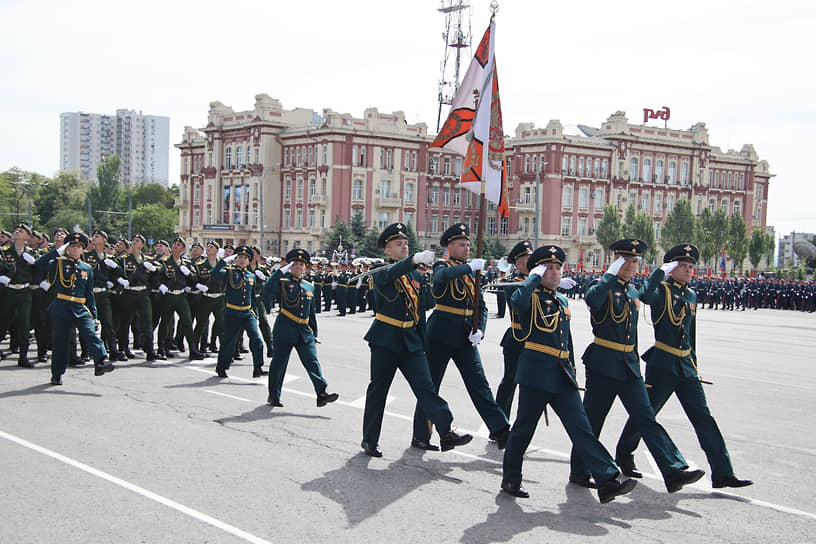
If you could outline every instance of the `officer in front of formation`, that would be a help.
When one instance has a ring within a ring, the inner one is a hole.
[[[495,440],[499,449],[503,449],[509,432],[508,418],[496,402],[486,379],[477,347],[484,335],[487,319],[487,312],[482,291],[472,274],[484,268],[484,260],[477,258],[467,262],[470,248],[469,227],[463,223],[457,223],[444,232],[440,240],[440,245],[447,248],[450,258],[436,263],[433,268],[431,293],[435,301],[435,309],[428,321],[428,363],[435,387],[438,392],[449,361],[453,360],[462,377],[471,400],[489,431],[491,440]],[[436,449],[435,445],[430,444],[430,427],[427,416],[418,404],[414,416],[414,433],[412,445],[422,449]],[[474,322],[474,310],[478,300],[478,318]]]
[[[225,289],[224,306],[224,328],[216,368],[217,375],[222,378],[228,378],[227,371],[231,365],[239,337],[243,332],[247,333],[254,366],[254,377],[260,377],[258,370],[263,366],[263,344],[253,308],[256,290],[260,290],[260,281],[248,268],[254,252],[247,245],[237,246],[234,254],[219,260],[209,273],[210,285],[215,281]]]
[[[327,393],[327,382],[323,376],[317,357],[315,338],[317,331],[314,303],[314,286],[302,278],[310,261],[310,254],[302,248],[295,248],[287,253],[285,260],[289,263],[273,273],[263,286],[263,298],[271,304],[272,297],[279,299],[280,309],[273,327],[273,349],[268,381],[269,396],[268,404],[278,407],[284,406],[280,401],[284,376],[292,348],[296,350],[302,364],[307,371],[315,391],[317,407],[322,407],[339,399],[338,393]]]
[[[515,377],[518,364],[518,360],[523,348],[523,334],[522,327],[517,314],[511,307],[510,312],[511,325],[506,331],[500,343],[503,349],[504,373],[496,393],[496,401],[509,419],[511,415],[511,409],[516,386]],[[529,257],[533,252],[532,244],[526,240],[515,245],[508,254],[507,260],[510,265],[514,265],[516,269],[505,282],[519,284],[514,286],[505,286],[501,288],[504,294],[502,301],[509,301],[513,293],[529,274],[527,264]]]
[[[561,248],[553,245],[539,248],[530,255],[527,262],[532,269],[529,275],[511,295],[510,303],[515,319],[521,326],[520,340],[525,343],[519,359],[516,377],[519,387],[519,406],[504,456],[501,489],[512,496],[526,498],[530,495],[521,485],[523,456],[531,441],[541,415],[549,404],[559,416],[573,444],[573,448],[598,483],[599,502],[606,503],[618,496],[630,492],[635,486],[635,480],[619,481],[620,471],[593,432],[581,402],[575,372],[574,353],[570,327],[570,314],[567,299],[556,291],[561,281],[561,268],[566,257]]]
[[[651,405],[656,415],[671,395],[676,394],[697,435],[700,444],[706,455],[712,471],[713,488],[751,486],[751,481],[736,478],[723,437],[708,408],[697,366],[696,339],[696,321],[697,295],[689,286],[700,251],[692,244],[684,243],[671,248],[664,256],[664,264],[652,273],[640,294],[640,300],[650,305],[656,344],[641,356],[646,362],[646,382],[649,386],[648,394]],[[616,458],[623,460],[628,467],[632,477],[643,477],[635,468],[633,455],[641,436],[631,419],[625,426],[617,446]]]
[[[421,274],[415,269],[419,266],[430,266],[435,259],[432,251],[423,251],[410,256],[406,224],[395,223],[388,226],[378,238],[377,246],[384,250],[389,259],[390,268],[371,275],[376,311],[374,320],[364,338],[371,349],[370,382],[367,388],[363,422],[363,438],[361,446],[368,456],[383,457],[378,445],[388,393],[397,369],[401,371],[417,399],[418,404],[440,434],[441,449],[445,451],[470,442],[473,436],[467,434],[461,435],[450,429],[453,417],[447,403],[438,394],[438,389],[432,380],[425,354],[427,297],[422,296]],[[419,445],[415,439],[411,445],[425,449],[439,449],[426,442]]]
[[[54,286],[56,297],[49,307],[54,324],[51,385],[62,385],[62,377],[68,365],[71,333],[74,328],[78,330],[80,339],[87,347],[94,361],[96,376],[100,376],[115,369],[108,360],[104,344],[94,330],[94,322],[97,317],[97,311],[95,302],[93,270],[90,265],[80,260],[85,248],[88,244],[88,238],[82,233],[72,233],[66,237],[63,245],[41,256],[35,263],[38,268],[56,279]]]
[[[583,404],[595,436],[599,437],[605,420],[616,397],[620,398],[634,425],[641,433],[663,476],[667,489],[671,493],[678,491],[685,485],[699,480],[705,473],[701,470],[689,470],[685,460],[663,427],[656,422],[641,374],[637,348],[638,290],[629,282],[638,270],[639,262],[648,247],[645,241],[635,239],[622,239],[612,244],[609,249],[618,257],[600,279],[592,281],[587,288],[585,300],[589,308],[594,339],[582,356],[586,369],[586,389]],[[574,447],[571,462],[570,482],[590,488],[590,471],[586,461]],[[622,459],[616,459],[624,474],[629,474],[632,468]]]

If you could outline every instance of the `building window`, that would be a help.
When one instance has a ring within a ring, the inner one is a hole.
[[[673,208],[674,200],[674,196],[672,195],[667,195],[666,204],[666,208],[667,212],[671,212]]]
[[[687,185],[688,183],[688,163],[684,161],[684,162],[681,163],[681,167],[680,184],[683,185]]]
[[[608,164],[606,159],[602,159],[601,172],[601,178],[603,179],[607,179],[608,177]]]
[[[363,200],[363,182],[359,179],[355,179],[353,182],[353,192],[352,196],[353,200]]]
[[[295,226],[298,227],[302,227],[303,225],[303,212],[301,208],[296,209],[296,222]]]
[[[451,159],[450,157],[446,157],[444,158],[443,169],[443,175],[450,175],[451,173]]]
[[[529,174],[530,170],[530,156],[525,154],[524,159],[524,172]]]
[[[380,185],[380,194],[382,198],[387,198],[392,197],[390,190],[390,180],[381,180]]]
[[[439,200],[439,189],[436,185],[431,188],[430,202],[433,204],[438,204]]]
[[[302,165],[301,152],[301,148],[296,148],[295,152],[296,154],[295,166],[300,167]]]
[[[416,171],[417,154],[416,152],[412,152],[411,157],[411,171]]]
[[[458,188],[454,188],[453,193],[453,205],[456,207],[460,206],[461,200],[461,190]]]
[[[454,167],[454,175],[458,177],[462,176],[463,160],[460,156],[455,158]]]
[[[414,184],[412,183],[407,183],[405,186],[405,198],[406,202],[415,202],[414,189]]]
[[[567,217],[562,217],[561,226],[561,235],[564,236],[569,236],[570,234],[571,218]]]
[[[434,213],[431,217],[431,226],[430,224],[431,229],[430,229],[432,233],[437,233],[438,231],[438,216]]]
[[[589,192],[588,188],[583,187],[579,189],[579,208],[588,208]]]
[[[497,233],[496,218],[495,216],[489,216],[487,225],[488,229],[488,235],[494,235]]]
[[[287,179],[286,178],[284,185],[284,200],[288,202],[291,198],[291,180]]]
[[[240,169],[243,165],[243,148],[242,146],[238,146],[236,152],[236,167]]]
[[[645,182],[651,182],[651,159],[645,158],[643,161],[643,176],[642,180]]]
[[[284,222],[284,226],[285,228],[289,228],[291,224],[290,211],[290,210],[285,208],[284,211],[284,217],[283,215]]]
[[[643,195],[642,193],[641,204],[641,209],[644,213],[648,213],[650,210],[650,199],[648,194],[644,193]]]
[[[194,185],[194,196],[193,198],[194,202],[198,202],[200,199],[200,186],[197,182]]]
[[[714,186],[715,188],[719,188],[720,184],[720,174],[719,172],[715,172],[714,181]]]
[[[736,215],[741,215],[741,203],[738,199],[734,201],[734,205],[733,214]]]
[[[528,217],[525,217],[524,219],[523,230],[525,234],[529,234],[530,221]]]
[[[676,162],[670,160],[668,170],[668,181],[667,179],[668,184],[672,185],[676,183]]]
[[[360,150],[359,159],[359,163],[358,165],[362,167],[366,167],[367,166],[366,157],[366,149],[363,145]]]
[[[727,177],[727,189],[732,189],[732,173],[730,172],[728,172]]]
[[[194,211],[194,226],[199,227],[200,225],[200,212],[197,208]]]
[[[290,166],[290,158],[289,149],[285,149],[284,152],[284,164],[286,167]]]
[[[581,216],[578,220],[578,235],[581,236],[586,236],[587,234],[587,218]]]
[[[654,183],[664,183],[664,163],[662,159],[656,160],[655,174],[655,178]]]
[[[434,157],[430,159],[428,164],[429,168],[429,173],[432,174],[438,174],[439,170],[439,161],[438,157]]]
[[[316,180],[313,178],[310,179],[309,188],[309,193],[310,197],[312,197],[316,196],[317,192],[317,187]]]
[[[603,189],[596,189],[595,193],[595,197],[594,206],[595,210],[599,210],[603,208],[604,202],[604,193]]]
[[[573,203],[572,188],[570,187],[564,187],[562,193],[562,207],[571,207]]]
[[[228,169],[232,168],[232,149],[231,147],[227,147],[225,151],[225,168]]]
[[[328,147],[325,143],[322,146],[322,164],[327,166],[328,162]]]
[[[314,208],[310,208],[309,211],[308,217],[309,225],[310,228],[314,228],[316,225],[316,216]]]
[[[469,190],[465,190],[464,192],[465,196],[465,205],[468,209],[472,207],[472,197],[473,193]]]
[[[326,211],[324,210],[322,211],[321,212],[321,228],[325,228],[326,226]]]
[[[443,206],[447,207],[448,206],[450,205],[450,188],[446,186],[447,187],[444,187],[442,192]]]
[[[308,162],[309,166],[313,166],[314,164],[314,147],[310,145],[308,153]]]
[[[404,221],[405,223],[413,226],[414,222],[414,212],[405,212],[404,215]]]
[[[721,207],[726,213],[727,215],[729,206],[728,205],[728,201],[727,199],[723,199],[721,202]]]
[[[449,219],[447,215],[443,215],[441,219],[441,223],[440,230],[442,232],[444,232],[448,229],[449,225]]]
[[[744,190],[744,173],[741,173],[740,175],[739,186],[739,190]]]
[[[297,182],[296,196],[297,200],[302,200],[303,198],[303,186],[304,184],[303,179],[298,179]]]
[[[562,168],[562,174],[566,174],[567,172],[567,158],[568,157],[564,156],[562,158],[561,170]]]
[[[714,199],[710,199],[709,202],[709,210],[712,212],[714,212],[716,204]]]
[[[584,158],[580,157],[578,161],[578,175],[583,177],[584,173]]]
[[[500,220],[500,234],[503,235],[509,235],[509,217],[502,217]]]
[[[359,158],[358,151],[358,146],[353,144],[352,149],[352,166],[358,166],[358,156]]]
[[[657,194],[654,197],[654,213],[656,214],[660,214],[661,212],[661,195]]]
[[[569,159],[569,174],[574,176],[576,174],[575,169],[575,165],[576,159],[574,156],[570,156]]]

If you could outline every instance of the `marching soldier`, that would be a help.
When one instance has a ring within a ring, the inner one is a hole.
[[[257,319],[253,306],[256,290],[260,290],[260,284],[255,274],[248,269],[249,265],[254,253],[248,246],[243,245],[236,248],[233,254],[218,261],[210,273],[210,281],[215,280],[225,288],[224,305],[224,330],[216,367],[216,372],[219,377],[226,378],[234,355],[239,337],[243,332],[247,333],[254,368],[253,377],[260,377],[259,369],[263,366],[263,342],[258,330]]]
[[[524,331],[516,313],[511,307],[510,312],[511,325],[505,333],[500,343],[503,349],[504,373],[496,394],[496,402],[504,412],[509,419],[516,386],[515,378],[518,364],[518,359],[523,348]],[[532,244],[525,240],[515,245],[509,253],[507,259],[508,263],[516,266],[516,271],[508,278],[508,282],[516,282],[519,287],[529,274],[527,264],[529,257],[533,252]],[[509,301],[517,286],[506,286],[502,288],[505,298]]]
[[[45,279],[45,273],[35,266],[32,271],[32,281],[30,286],[32,293],[31,324],[34,330],[35,339],[37,346],[37,362],[48,362],[47,354],[49,347],[48,328],[46,324],[50,320],[45,303],[46,298],[45,294],[50,286]],[[41,250],[44,240],[44,235],[33,229],[32,234],[29,238],[28,245],[36,259],[46,252]]]
[[[196,265],[196,271],[201,284],[197,286],[202,295],[202,300],[196,320],[196,326],[194,332],[195,338],[201,352],[204,353],[208,350],[213,353],[217,352],[216,341],[223,347],[223,320],[225,303],[224,298],[224,284],[220,279],[211,275],[212,271],[218,262],[218,255],[220,248],[219,242],[210,240],[206,245],[206,257],[200,260]],[[213,324],[209,342],[207,342],[210,316],[213,315]]]
[[[751,481],[736,478],[723,437],[707,406],[706,399],[698,372],[696,348],[696,294],[688,285],[699,257],[699,251],[695,245],[685,243],[671,248],[664,256],[664,265],[653,272],[640,295],[640,300],[650,305],[656,344],[641,356],[646,362],[646,380],[650,403],[656,415],[671,395],[675,393],[695,431],[712,469],[712,482],[714,488],[751,486]],[[642,477],[635,467],[633,453],[640,439],[640,435],[630,417],[618,442],[616,457],[624,461],[629,468],[629,476]]]
[[[97,230],[92,233],[91,241],[92,247],[84,252],[83,259],[93,269],[93,288],[97,314],[101,323],[101,336],[110,355],[111,360],[126,360],[127,358],[124,354],[117,351],[116,338],[117,334],[113,322],[112,308],[110,295],[117,277],[118,264],[106,254],[105,247],[109,236],[103,231]]]
[[[331,312],[332,299],[336,281],[335,274],[335,268],[336,263],[331,263],[325,272],[322,293],[323,305],[324,303],[323,312]]]
[[[189,258],[183,256],[186,244],[183,238],[178,237],[173,240],[172,247],[172,253],[161,258],[158,262],[159,269],[157,273],[160,282],[158,289],[163,296],[164,306],[162,320],[163,322],[159,329],[159,345],[165,345],[166,340],[172,332],[172,319],[174,313],[178,315],[181,327],[189,349],[189,359],[194,360],[201,360],[206,357],[199,351],[194,338],[190,310],[185,289],[193,286],[198,282],[193,265]],[[166,355],[170,356],[169,350]]]
[[[263,339],[267,348],[267,357],[272,357],[273,350],[272,339],[272,331],[269,324],[267,316],[269,312],[266,307],[264,302],[261,287],[255,293],[255,298],[253,303],[257,318],[260,331]],[[253,245],[253,258],[249,268],[257,277],[262,286],[270,274],[269,270],[265,263],[261,257],[261,251],[259,247]],[[261,370],[260,376],[268,374],[266,371]],[[270,311],[272,302],[270,298]]]
[[[349,276],[347,272],[347,264],[340,263],[338,272],[334,280],[333,285],[334,292],[333,294],[336,304],[338,312],[338,316],[345,316],[347,311],[347,298],[348,282]]]
[[[56,298],[49,307],[54,323],[54,340],[51,370],[52,374],[50,383],[54,385],[62,385],[62,378],[69,361],[69,349],[71,333],[74,328],[78,330],[80,338],[87,347],[94,361],[95,375],[100,376],[115,369],[107,357],[104,344],[94,330],[94,321],[97,316],[93,286],[94,282],[92,267],[80,259],[89,240],[83,233],[72,233],[65,238],[65,244],[41,256],[36,262],[36,266],[41,270],[56,278],[55,286]]]
[[[0,337],[10,330],[12,337],[19,349],[18,366],[29,368],[34,368],[34,363],[28,360],[29,340],[29,332],[31,321],[32,291],[30,287],[35,277],[33,264],[36,260],[35,253],[27,244],[32,232],[30,227],[21,223],[16,226],[12,233],[13,238],[9,245],[0,249],[0,255],[2,259],[0,266],[0,284],[5,286],[4,308],[0,315]]]
[[[600,279],[590,283],[584,299],[590,310],[594,340],[582,356],[586,369],[586,392],[582,401],[594,435],[599,438],[603,423],[616,397],[620,398],[635,427],[639,429],[663,476],[668,492],[672,493],[680,490],[683,486],[699,480],[705,473],[701,470],[689,470],[685,460],[665,430],[656,422],[641,374],[637,351],[638,290],[629,282],[638,270],[639,260],[648,248],[646,242],[636,239],[624,239],[611,244],[610,249],[618,257]],[[573,447],[569,482],[591,488],[588,461]],[[627,476],[631,468],[621,459],[616,459],[618,464]]]
[[[574,353],[570,327],[570,315],[567,299],[556,292],[561,280],[561,269],[566,256],[559,246],[545,246],[530,254],[527,262],[533,267],[528,277],[511,295],[511,309],[514,314],[514,321],[521,324],[524,346],[518,362],[519,406],[504,456],[501,489],[512,496],[526,498],[530,495],[521,485],[523,456],[531,441],[539,420],[547,405],[551,405],[562,421],[576,452],[586,463],[598,484],[598,496],[601,503],[609,502],[619,495],[628,493],[637,485],[633,479],[619,481],[620,472],[608,452],[598,440],[592,429],[582,406],[575,373]]]
[[[119,347],[128,350],[128,341],[131,324],[138,318],[138,328],[141,335],[141,347],[145,354],[147,362],[154,361],[158,358],[154,348],[154,339],[152,322],[153,318],[153,311],[150,295],[150,275],[158,269],[142,252],[145,245],[145,239],[143,235],[137,234],[131,239],[130,252],[121,259],[124,272],[127,277],[122,296],[122,306],[123,310],[119,327]]]
[[[266,300],[274,295],[279,299],[280,309],[275,321],[273,332],[273,350],[268,381],[269,396],[267,401],[270,405],[278,407],[283,406],[280,401],[284,376],[292,348],[296,349],[301,362],[307,372],[315,390],[317,407],[322,407],[339,399],[338,393],[327,393],[327,383],[322,374],[316,353],[315,336],[317,332],[317,325],[313,303],[314,293],[314,286],[302,279],[307,265],[310,261],[310,254],[302,248],[295,248],[287,253],[285,259],[288,264],[273,273],[263,286],[263,295]]]
[[[379,458],[383,455],[378,445],[387,396],[397,369],[401,371],[413,391],[419,405],[440,433],[441,450],[445,451],[469,443],[473,437],[468,434],[461,435],[450,429],[453,418],[448,405],[439,395],[431,377],[425,354],[425,314],[427,307],[422,304],[420,274],[416,270],[417,266],[431,265],[435,259],[432,251],[423,251],[409,257],[407,227],[400,222],[387,227],[378,238],[377,244],[388,256],[392,268],[372,275],[377,312],[365,338],[371,350],[371,378],[367,388],[363,422],[363,438],[361,446],[367,455]],[[427,449],[440,449],[428,443]]]
[[[490,439],[496,441],[499,449],[503,449],[509,432],[508,418],[494,399],[483,370],[477,346],[483,338],[487,320],[487,312],[481,288],[477,285],[472,274],[484,267],[483,259],[473,259],[467,263],[470,248],[469,229],[464,223],[457,223],[444,232],[440,240],[440,246],[447,247],[450,259],[436,263],[433,268],[431,293],[435,301],[435,309],[428,321],[428,359],[431,375],[438,393],[449,360],[453,360],[461,375],[473,404],[490,431]],[[414,416],[414,434],[411,445],[421,449],[436,449],[430,442],[430,431],[426,415],[418,404]],[[476,296],[480,305],[476,330],[473,332],[473,315]]]

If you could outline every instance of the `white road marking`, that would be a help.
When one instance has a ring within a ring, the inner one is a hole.
[[[365,405],[366,395],[358,398],[353,401],[346,403],[349,406],[360,409],[364,409]],[[386,406],[398,397],[395,396],[387,395],[385,402]]]
[[[157,494],[107,473],[63,455],[10,434],[0,431],[0,437],[47,456],[147,498],[233,535],[245,541],[260,544],[271,544],[270,542],[210,516]]]

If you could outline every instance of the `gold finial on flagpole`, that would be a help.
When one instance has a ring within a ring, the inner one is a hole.
[[[490,9],[492,14],[495,15],[499,10],[499,6],[497,0],[492,0],[490,4]]]

